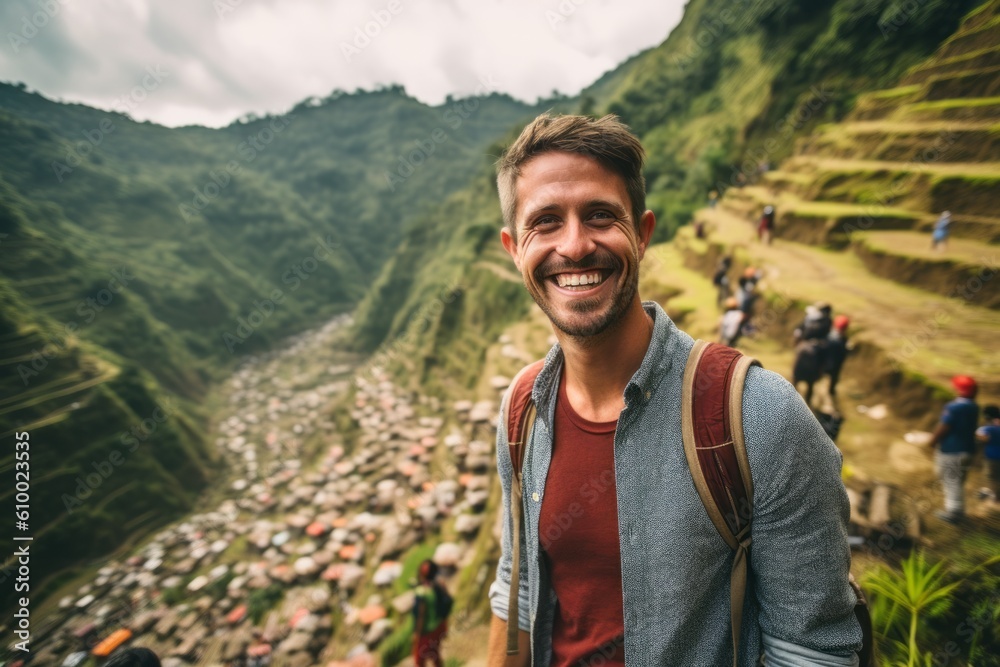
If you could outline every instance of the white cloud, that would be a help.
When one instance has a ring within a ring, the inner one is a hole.
[[[492,80],[499,90],[528,101],[556,90],[572,95],[636,52],[662,42],[681,17],[683,0],[618,2],[599,0],[365,0],[344,3],[316,0],[53,0],[62,3],[60,11],[15,53],[8,43],[0,53],[0,79],[23,82],[49,96],[108,108],[142,81],[147,66],[158,66],[170,74],[132,112],[134,117],[173,126],[193,123],[220,126],[247,112],[283,112],[305,97],[326,95],[335,88],[349,90],[399,83],[421,101],[438,105],[448,95],[473,94],[484,80]],[[15,29],[39,7],[29,0],[10,0],[0,11],[3,26]]]

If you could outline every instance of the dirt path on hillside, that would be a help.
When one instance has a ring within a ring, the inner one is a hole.
[[[931,516],[941,503],[941,495],[933,463],[933,453],[913,435],[920,426],[885,407],[886,396],[870,387],[870,370],[862,359],[848,358],[839,387],[839,408],[845,418],[836,444],[844,455],[844,480],[877,481],[891,486],[897,503],[929,508],[921,517],[923,544],[945,557],[973,534],[995,534],[1000,525],[1000,515],[994,507],[977,499],[974,492],[985,483],[980,465],[973,469],[966,487],[970,523],[959,528],[942,522]],[[719,315],[714,305],[714,288],[705,276],[683,266],[683,249],[670,244],[652,247],[647,255],[655,259],[660,270],[645,272],[640,290],[644,297],[663,292],[676,294],[663,303],[669,314],[683,313],[679,326],[694,337],[715,340]],[[740,350],[759,360],[764,367],[790,378],[794,357],[791,341],[772,338],[759,332],[740,341]],[[825,379],[817,383],[814,405],[828,412],[832,409]],[[880,560],[856,550],[853,569],[856,575]],[[815,271],[825,272],[821,264]],[[803,257],[797,256],[795,267]]]
[[[851,315],[856,336],[877,345],[902,366],[930,377],[944,387],[953,374],[968,373],[977,377],[992,398],[1000,394],[1000,357],[995,346],[1000,314],[975,305],[977,286],[974,282],[954,285],[952,298],[936,295],[871,275],[854,253],[829,251],[778,239],[771,247],[757,243],[752,224],[721,209],[701,211],[698,215],[710,223],[710,241],[742,248],[765,272],[769,290],[806,302],[823,300],[831,302],[836,311]]]

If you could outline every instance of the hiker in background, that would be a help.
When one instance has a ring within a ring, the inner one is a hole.
[[[829,333],[826,352],[825,370],[829,377],[828,393],[835,406],[837,401],[836,394],[836,389],[841,371],[849,351],[849,345],[847,332],[850,322],[849,316],[839,315],[833,319],[832,329]]]
[[[770,245],[775,225],[775,210],[773,206],[769,205],[764,207],[757,229],[758,236],[758,240],[766,245]]]
[[[715,271],[712,281],[717,290],[717,306],[721,308],[730,296],[730,280],[728,274],[732,264],[732,257],[727,255],[720,259]]]
[[[824,357],[818,341],[814,340],[803,341],[796,344],[791,383],[799,390],[800,383],[806,385],[803,397],[808,406],[813,407],[812,402],[814,387],[815,383],[822,377]]]
[[[944,510],[935,514],[939,519],[955,524],[964,517],[964,487],[971,459],[975,451],[975,435],[979,417],[979,409],[974,400],[978,389],[976,381],[968,376],[960,375],[952,378],[951,383],[958,396],[945,406],[938,425],[928,443],[931,448],[937,447],[936,458],[936,468],[944,491]]]
[[[951,217],[950,211],[945,210],[933,226],[931,250],[947,251],[948,240],[950,231]]]
[[[696,238],[701,239],[706,239],[706,233],[705,222],[702,220],[696,220],[694,224],[695,234]]]
[[[794,330],[793,335],[796,343],[804,341],[824,341],[828,340],[833,324],[831,317],[832,307],[827,302],[818,302],[806,307],[805,315],[801,324]]]
[[[982,410],[987,423],[976,431],[976,437],[979,442],[984,444],[985,474],[987,486],[980,491],[980,498],[987,498],[995,503],[1000,501],[1000,408],[996,405],[988,405]]]
[[[795,357],[792,374],[792,382],[798,390],[800,384],[805,383],[804,399],[811,408],[814,386],[821,377],[827,366],[827,355],[832,324],[831,315],[832,309],[829,304],[821,302],[806,307],[805,320],[794,330],[795,348]]]
[[[757,282],[757,276],[751,272],[755,270],[750,266],[744,274],[739,280],[739,285],[736,293],[736,297],[739,307],[743,314],[743,321],[741,332],[743,335],[752,336],[755,332],[752,323],[752,318],[757,297],[755,289]]]
[[[436,667],[442,667],[441,644],[447,632],[447,618],[451,605],[451,597],[437,579],[438,567],[432,560],[424,560],[418,568],[418,585],[415,591],[415,598],[413,611],[414,619],[413,657],[416,667],[423,667],[426,661],[430,660]]]
[[[708,196],[708,201],[709,207],[713,209],[717,206],[719,195],[717,191],[713,189]]]
[[[739,305],[738,300],[734,297],[729,297],[725,302],[726,310],[720,319],[719,332],[719,342],[730,347],[735,347],[741,335],[745,316]]]
[[[147,648],[139,647],[132,647],[122,650],[116,651],[103,666],[106,667],[161,667],[161,662],[153,651]]]

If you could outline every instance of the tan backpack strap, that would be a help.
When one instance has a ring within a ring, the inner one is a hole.
[[[512,519],[512,567],[508,608],[507,631],[507,655],[519,654],[519,595],[521,532],[523,505],[523,488],[521,475],[526,447],[537,413],[531,394],[535,379],[544,365],[543,359],[526,367],[515,376],[502,401],[500,421],[505,426],[509,452],[513,470],[512,474],[509,511]]]
[[[748,501],[746,521],[737,537],[739,544],[731,571],[731,621],[733,637],[734,667],[737,663],[739,639],[741,635],[743,610],[745,593],[748,584],[749,550],[751,543],[752,504],[754,491],[749,461],[745,444],[743,428],[742,397],[746,376],[751,366],[760,364],[755,360],[742,355],[738,360],[730,381],[728,400],[730,411],[730,422],[734,447]]]
[[[512,478],[511,496],[512,534],[512,567],[511,582],[508,607],[507,644],[507,655],[517,655],[519,651],[519,583],[520,561],[520,538],[523,501],[522,481],[519,470]],[[521,431],[526,441],[529,436],[535,420],[536,412],[535,406],[531,402],[524,413],[521,427]]]
[[[753,500],[754,488],[750,465],[745,443],[743,424],[743,389],[745,385],[746,377],[751,367],[761,365],[756,359],[744,355],[738,359],[731,378],[728,398],[730,410],[730,420],[734,449],[737,456],[740,470],[748,498]]]
[[[748,576],[752,513],[753,486],[743,433],[742,414],[742,394],[747,372],[758,362],[728,347],[698,340],[690,352],[683,379],[681,407],[682,437],[686,456],[695,486],[709,516],[720,535],[735,553],[731,571],[731,623],[734,667],[738,664],[743,607]]]

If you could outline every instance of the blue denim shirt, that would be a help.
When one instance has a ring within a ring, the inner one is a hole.
[[[622,576],[625,657],[627,666],[680,665],[687,667],[725,667],[732,664],[729,580],[733,554],[710,520],[692,480],[683,449],[680,412],[682,377],[693,339],[678,329],[656,302],[642,304],[655,321],[652,340],[641,365],[626,388],[614,440],[614,454]],[[848,581],[850,555],[846,532],[850,506],[840,477],[841,456],[793,387],[777,374],[754,367],[747,377],[743,402],[745,439],[755,488],[750,577],[744,610],[739,664],[752,667],[766,651],[767,665],[855,665],[862,632],[852,612],[856,600]],[[551,453],[555,402],[564,358],[557,344],[549,353],[532,390],[538,416],[527,447],[523,469],[523,510],[518,627],[531,633],[532,665],[550,664],[552,627],[557,600],[543,563],[538,527]],[[489,594],[493,613],[506,621],[512,559],[509,502],[512,469],[502,415],[497,436],[497,459],[503,494],[502,553]]]

